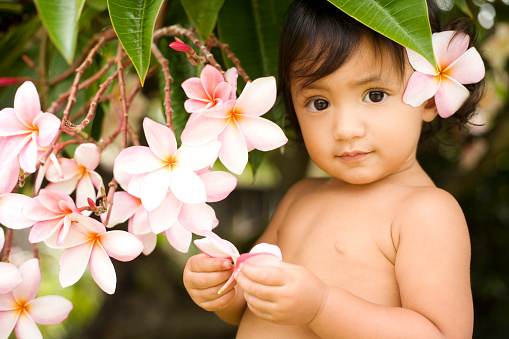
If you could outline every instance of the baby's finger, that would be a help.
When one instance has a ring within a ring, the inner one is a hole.
[[[245,277],[252,281],[263,285],[272,286],[282,286],[285,282],[285,278],[283,273],[281,269],[277,266],[259,266],[246,263],[242,263],[239,272],[244,273]]]
[[[236,278],[237,282],[247,295],[254,297],[261,300],[270,301],[274,300],[277,286],[265,285],[252,280],[246,276],[243,272],[239,272]]]
[[[206,255],[202,253],[194,256],[189,259],[187,263],[189,270],[195,272],[212,272],[228,270],[232,268],[232,264],[229,259],[213,258]]]
[[[269,321],[273,321],[274,319],[275,309],[276,305],[270,301],[260,299],[244,291],[244,297],[249,308],[256,316],[262,319]]]

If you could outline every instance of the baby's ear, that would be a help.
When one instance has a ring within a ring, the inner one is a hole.
[[[426,101],[424,105],[423,120],[425,122],[431,122],[438,114],[438,113],[435,102],[435,98],[433,97]]]

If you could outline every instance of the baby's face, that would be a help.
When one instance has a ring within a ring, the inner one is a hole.
[[[404,172],[418,165],[415,155],[423,121],[431,121],[436,114],[432,101],[415,108],[402,102],[402,98],[406,83],[413,70],[407,61],[403,77],[399,68],[387,53],[377,56],[367,43],[363,42],[349,60],[333,73],[306,86],[300,81],[292,81],[291,90],[293,103],[306,146],[311,158],[322,170],[339,179],[352,184],[365,184],[374,182],[388,176]]]

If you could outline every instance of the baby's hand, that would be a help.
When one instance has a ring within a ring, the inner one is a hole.
[[[237,282],[244,292],[244,296],[248,306],[254,314],[260,318],[277,324],[296,325],[305,325],[311,322],[320,311],[325,303],[328,295],[328,286],[315,275],[303,267],[281,262],[277,266],[264,267],[247,264],[243,264],[236,277]]]
[[[203,254],[199,254],[189,258],[184,269],[183,280],[185,288],[194,302],[199,306],[208,311],[217,311],[222,309],[229,305],[234,300],[235,294],[234,284],[231,284],[227,289],[220,294],[217,293],[223,285],[230,277],[233,272],[233,267],[231,262],[227,259],[213,258]]]

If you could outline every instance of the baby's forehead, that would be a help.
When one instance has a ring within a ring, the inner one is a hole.
[[[360,43],[356,49],[351,51],[342,63],[338,63],[326,57],[319,58],[317,54],[307,59],[303,56],[293,62],[290,82],[293,88],[295,86],[302,90],[311,86],[323,78],[333,76],[337,81],[354,83],[359,85],[371,83],[385,83],[393,85],[405,85],[407,79],[413,70],[405,57],[403,66],[400,59],[388,50],[379,46],[373,46],[365,41]]]

